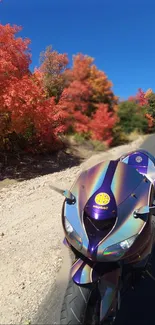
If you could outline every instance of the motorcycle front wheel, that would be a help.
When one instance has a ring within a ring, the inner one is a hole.
[[[92,286],[83,286],[77,285],[71,278],[70,280],[67,287],[61,311],[60,322],[61,325],[96,325],[100,324],[99,318],[100,304],[100,296],[97,287],[92,288]],[[111,323],[106,321],[102,323],[104,324],[102,325],[108,325]]]

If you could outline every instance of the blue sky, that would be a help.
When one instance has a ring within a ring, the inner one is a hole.
[[[68,53],[70,60],[73,54],[80,52],[94,57],[98,68],[105,71],[109,78],[113,83],[114,93],[124,99],[131,95],[134,95],[139,87],[145,90],[151,88],[155,91],[155,0],[51,0],[4,0],[0,5],[0,23],[4,24],[9,23],[23,26],[22,36],[27,37],[31,39],[32,61],[32,69],[39,64],[39,53],[49,45],[52,45],[54,49],[62,53]]]

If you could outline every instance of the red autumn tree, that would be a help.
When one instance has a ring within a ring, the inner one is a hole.
[[[116,107],[118,98],[113,94],[112,88],[112,84],[108,79],[104,72],[97,69],[97,67],[92,63],[94,63],[94,59],[93,58],[86,55],[80,54],[73,56],[73,65],[72,69],[68,69],[65,73],[67,77],[68,83],[68,87],[72,87],[71,84],[73,81],[77,81],[83,85],[87,86],[89,89],[89,102],[88,109],[86,113],[89,117],[96,109],[96,103],[103,103],[108,104],[109,110],[114,111]],[[87,103],[88,102],[88,98],[86,98]]]
[[[69,87],[65,89],[64,90],[60,99],[58,106],[59,106],[61,110],[65,111],[68,115],[67,119],[66,124],[68,131],[84,133],[87,133],[89,129],[89,119],[87,115],[84,113],[87,111],[89,102],[88,99],[90,91],[89,86],[78,81],[73,81]]]
[[[91,86],[92,90],[92,102],[97,103],[102,103],[107,104],[108,110],[108,111],[115,112],[117,109],[118,97],[115,96],[112,90],[112,87],[113,85],[111,81],[109,81],[106,75],[103,71],[98,70],[96,66],[94,65],[91,66],[89,82]]]
[[[64,112],[61,113],[57,106],[55,104],[54,98],[46,99],[42,89],[37,86],[33,77],[31,79],[29,76],[25,76],[20,80],[18,80],[10,85],[9,94],[5,94],[3,97],[5,106],[11,114],[11,122],[10,131],[14,131],[18,133],[23,133],[32,125],[34,126],[35,132],[39,137],[45,133],[48,137],[55,135],[60,132],[62,132],[62,125],[58,123],[64,115]],[[47,129],[49,134],[47,134]]]
[[[153,89],[148,89],[145,94],[145,98],[146,97],[148,101],[146,117],[148,120],[149,130],[154,132],[155,128],[155,95],[152,90]]]
[[[29,48],[29,40],[24,40],[19,37],[16,37],[16,33],[20,30],[19,27],[7,25],[6,26],[0,25],[0,45],[1,43],[0,52],[0,132],[1,146],[5,141],[6,137],[10,137],[11,133],[16,133],[18,135],[29,136],[29,139],[35,139],[39,145],[44,146],[54,147],[57,140],[57,135],[63,132],[65,127],[64,124],[65,112],[61,111],[59,107],[57,107],[53,98],[46,99],[46,94],[41,83],[41,81],[36,72],[34,75],[29,72],[30,57]]]
[[[93,63],[94,59],[88,56],[79,54],[73,57],[73,68],[65,71],[66,80],[68,80],[66,87],[63,92],[59,103],[61,107],[69,112],[70,116],[68,123],[69,128],[71,127],[75,132],[86,133],[91,134],[91,130],[92,124],[95,129],[95,123],[98,124],[97,120],[91,124],[91,120],[94,119],[95,113],[98,109],[102,110],[104,115],[105,111],[104,105],[99,106],[98,104],[106,104],[107,112],[111,112],[114,117],[116,115],[115,111],[116,109],[117,99],[114,95],[111,89],[112,85],[108,79],[104,72],[99,71]],[[95,132],[93,132],[93,137],[95,140]],[[98,137],[96,134],[96,140]]]
[[[97,109],[93,116],[93,118],[90,122],[91,136],[92,139],[97,140],[104,142],[109,145],[110,145],[113,139],[112,136],[112,130],[117,121],[117,117],[111,112],[109,112],[108,105],[106,104],[99,104]]]
[[[81,82],[88,81],[88,80],[90,76],[90,70],[92,65],[94,61],[94,59],[93,58],[86,55],[84,55],[81,53],[78,54],[73,56],[73,65],[71,69],[67,69],[65,73],[67,77],[68,83],[69,85],[72,81],[76,80]]]
[[[17,26],[12,27],[8,24],[4,26],[0,23],[0,45],[1,43],[0,50],[0,138],[2,143],[5,135],[10,131],[11,119],[11,112],[8,108],[9,104],[9,99],[7,96],[11,95],[10,87],[13,87],[14,82],[20,79],[25,75],[29,73],[29,69],[28,68],[31,61],[30,58],[29,48],[28,48],[30,41],[27,39],[23,41],[20,37],[15,39],[15,34],[21,30],[21,28]]]
[[[91,94],[91,89],[88,83],[89,82],[85,82],[77,81],[76,80],[72,82],[68,88],[65,88],[63,92],[59,102],[59,106],[65,111],[68,113],[68,117],[67,124],[69,130],[73,130],[75,132],[88,132],[89,126],[88,127],[89,119],[86,113],[88,110],[89,103],[89,99]]]
[[[136,96],[129,96],[128,101],[131,102],[135,102],[136,100]]]
[[[111,88],[112,84],[108,79],[104,72],[98,70],[94,64],[94,58],[80,54],[74,56],[72,69],[67,69],[68,59],[67,54],[60,54],[49,47],[46,50],[41,56],[41,67],[35,70],[33,74],[29,72],[29,65],[31,61],[29,46],[30,41],[16,36],[17,32],[20,31],[20,27],[7,25],[6,26],[0,25],[0,113],[0,135],[1,139],[8,137],[13,133],[24,137],[32,142],[34,139],[39,145],[53,148],[58,141],[58,134],[64,132],[65,128],[72,128],[73,132],[86,133],[94,139],[100,139],[103,141],[108,141],[110,137],[110,132],[113,122],[116,118],[116,109],[117,99],[114,95]],[[99,120],[99,116],[101,116],[102,131],[98,129]],[[102,118],[106,113],[106,119]],[[107,131],[107,122],[108,126],[109,131]],[[105,127],[102,126],[105,121]]]
[[[136,96],[137,102],[138,100],[138,105],[141,107],[145,108],[145,110],[144,115],[147,120],[148,124],[148,131],[152,131],[151,130],[154,125],[154,120],[152,116],[150,114],[150,97],[152,94],[152,90],[150,89],[147,90],[146,93],[140,88],[138,91],[137,95]]]
[[[23,40],[21,37],[15,38],[15,34],[19,32],[21,28],[17,26],[12,27],[8,24],[4,26],[0,23],[0,45],[1,43],[0,50],[0,98],[3,98],[1,97],[6,91],[6,87],[8,87],[15,79],[16,78],[20,79],[24,75],[29,73],[29,64],[31,63],[31,59],[29,49],[30,40],[28,39]]]
[[[146,93],[140,88],[139,87],[137,94],[134,96],[130,96],[128,99],[128,101],[133,101],[137,103],[137,105],[142,106],[144,106],[148,104],[148,101]]]
[[[136,99],[138,103],[138,105],[143,106],[148,104],[148,101],[146,95],[145,97],[145,92],[140,88],[139,87],[137,94],[136,95]]]
[[[90,57],[80,54],[73,57],[73,65],[72,69],[68,69],[64,72],[66,80],[66,87],[63,92],[60,99],[59,104],[63,110],[67,111],[69,115],[67,123],[68,129],[79,133],[87,133],[89,129],[89,119],[87,115],[89,110],[90,100],[92,94],[92,90],[90,85],[88,79],[90,75],[90,67],[93,61]]]

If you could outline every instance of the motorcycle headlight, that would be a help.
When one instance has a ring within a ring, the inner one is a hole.
[[[65,225],[65,229],[68,236],[70,240],[72,245],[79,250],[83,249],[82,248],[82,239],[80,237],[69,222],[65,217],[64,223]]]
[[[110,246],[104,250],[103,255],[109,260],[113,261],[117,260],[123,256],[126,252],[132,245],[137,237],[137,235],[135,235],[123,241],[118,243],[111,246]]]
[[[74,230],[72,226],[65,217],[65,228],[67,232],[69,235],[73,232],[74,232]]]

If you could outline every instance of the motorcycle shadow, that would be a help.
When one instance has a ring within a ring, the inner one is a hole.
[[[151,279],[151,278],[147,276],[144,280],[143,279],[138,287],[134,290],[129,291],[128,293],[122,302],[120,311],[119,311],[115,325],[154,325],[155,323],[155,281]],[[155,278],[155,248],[153,254],[152,270],[152,274]]]

